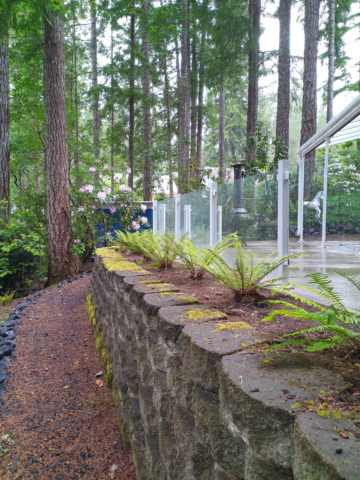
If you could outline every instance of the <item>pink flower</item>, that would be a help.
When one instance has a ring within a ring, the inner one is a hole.
[[[85,192],[85,187],[82,187],[78,190],[81,192]]]
[[[74,243],[80,243],[80,239],[76,239],[75,238]]]
[[[97,159],[96,162],[99,163],[100,161],[100,159]]]
[[[135,221],[132,222],[132,227],[134,230],[138,230],[140,227],[140,225]]]
[[[111,232],[106,232],[105,234],[106,236],[110,236],[111,234]]]
[[[96,167],[89,167],[89,171],[91,172],[95,172],[96,171]]]
[[[112,188],[108,187],[104,189],[104,191],[106,194],[110,194],[111,193],[111,189]]]
[[[111,207],[110,209],[110,213],[113,214],[116,212],[116,208],[115,207]]]
[[[119,190],[121,191],[125,191],[126,190],[126,186],[124,185],[120,185]]]
[[[128,186],[127,187],[126,185],[125,190],[129,191],[132,191],[132,189]]]
[[[109,169],[109,165],[105,164],[103,168],[105,169]]]
[[[99,199],[100,200],[104,201],[106,198],[106,193],[104,192],[99,192],[98,191],[97,196]]]
[[[145,212],[147,210],[147,206],[143,204],[140,206],[140,207],[143,212]]]
[[[116,201],[117,197],[117,195],[113,195],[113,200]]]
[[[83,206],[80,206],[78,209],[78,211],[84,211],[85,210]]]
[[[126,205],[123,203],[121,203],[120,206],[122,208]]]
[[[142,224],[146,224],[148,220],[147,217],[142,217],[141,220]]]
[[[91,193],[93,191],[94,187],[92,185],[88,185],[88,183],[85,187],[85,191],[86,190]]]
[[[131,174],[132,171],[131,168],[127,168],[127,169],[126,173],[129,174]]]

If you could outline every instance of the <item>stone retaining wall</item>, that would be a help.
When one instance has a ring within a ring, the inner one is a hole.
[[[173,285],[160,283],[157,277],[126,261],[109,249],[99,249],[93,273],[88,305],[98,348],[102,353],[106,371],[106,383],[112,387],[118,409],[119,425],[125,439],[133,449],[139,479],[185,480],[192,479],[217,480],[232,479],[261,480],[292,479],[301,480],[360,479],[359,441],[353,440],[333,439],[334,428],[354,425],[351,420],[320,417],[316,412],[301,412],[303,405],[315,398],[318,390],[338,391],[347,387],[342,378],[311,364],[302,355],[268,356],[247,353],[246,347],[266,342],[266,337],[241,322],[223,330],[225,315],[208,306],[196,306],[197,299],[182,295]],[[337,447],[343,449],[341,454],[334,453]]]

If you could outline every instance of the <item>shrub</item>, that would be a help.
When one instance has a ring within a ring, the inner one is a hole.
[[[15,220],[6,224],[0,221],[0,292],[12,290],[22,287],[27,280],[29,280],[39,267],[43,259],[44,254],[40,236],[32,231],[27,224],[19,220]]]
[[[254,254],[251,250],[247,251],[241,245],[241,240],[235,236],[234,246],[235,250],[235,268],[232,268],[227,261],[220,256],[217,252],[206,249],[211,253],[212,257],[208,263],[202,262],[203,267],[218,280],[218,283],[232,290],[235,294],[235,298],[239,300],[244,296],[257,295],[258,290],[267,287],[273,286],[286,277],[287,273],[297,267],[290,268],[285,274],[275,278],[269,278],[269,275],[275,271],[278,267],[288,260],[302,254],[293,254],[278,258],[270,263],[266,263],[270,258],[278,253],[275,251],[268,255],[257,263],[256,263]]]
[[[311,279],[310,283],[316,285],[317,289],[310,287],[300,285],[290,282],[279,289],[273,290],[287,294],[307,305],[316,308],[317,312],[309,312],[302,308],[285,301],[279,300],[272,300],[271,303],[283,305],[285,308],[274,311],[261,321],[272,321],[276,315],[282,315],[287,318],[294,318],[306,321],[315,321],[321,324],[289,334],[284,335],[280,338],[322,331],[329,334],[329,337],[321,339],[316,338],[288,339],[281,343],[271,347],[267,351],[282,347],[289,345],[306,344],[311,345],[303,350],[309,351],[318,351],[326,349],[331,349],[337,346],[347,347],[351,350],[360,351],[360,316],[348,310],[344,304],[340,296],[334,289],[326,274],[319,273],[306,275]],[[284,289],[289,285],[296,286],[317,294],[324,300],[330,303],[330,308],[326,308],[312,301],[311,301]],[[350,274],[336,272],[341,276],[347,280],[360,291],[360,277]]]

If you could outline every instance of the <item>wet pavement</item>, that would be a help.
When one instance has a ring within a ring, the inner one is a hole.
[[[290,253],[303,253],[304,256],[291,260],[291,267],[297,267],[299,270],[290,271],[289,280],[302,285],[309,285],[309,279],[305,276],[311,273],[320,272],[325,274],[331,279],[336,291],[340,293],[347,308],[360,312],[360,292],[348,281],[334,272],[344,272],[360,276],[360,250],[354,250],[340,245],[340,243],[346,244],[360,244],[360,241],[330,241],[326,243],[326,248],[320,248],[320,241],[309,241],[301,243],[296,240],[290,241]],[[272,252],[277,250],[277,241],[248,242],[247,249],[252,249],[259,260]],[[293,291],[311,300],[319,301],[319,297],[308,292],[301,288],[297,288]],[[230,249],[224,255],[225,258],[230,253]]]

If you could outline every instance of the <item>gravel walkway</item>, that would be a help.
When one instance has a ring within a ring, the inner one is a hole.
[[[16,347],[5,383],[5,395],[0,411],[0,480],[20,479],[27,480],[114,479],[136,479],[131,449],[124,443],[117,425],[117,417],[110,390],[98,380],[105,382],[103,376],[94,377],[102,368],[101,358],[95,348],[95,343],[86,307],[86,297],[89,291],[90,277],[86,277],[47,292],[24,310],[20,325],[16,327]]]

